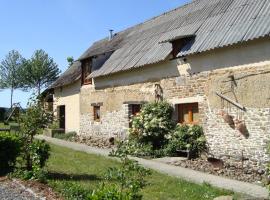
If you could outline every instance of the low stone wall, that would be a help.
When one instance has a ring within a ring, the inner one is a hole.
[[[109,138],[101,136],[81,135],[77,135],[77,136],[70,139],[69,141],[75,142],[88,145],[89,146],[101,148],[106,149],[110,149],[114,147],[116,143],[116,139],[113,137]]]

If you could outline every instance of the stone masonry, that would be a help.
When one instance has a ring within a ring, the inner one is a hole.
[[[126,132],[129,127],[129,123],[128,106],[127,104],[123,104],[121,109],[117,111],[109,112],[102,114],[102,121],[100,122],[94,122],[92,114],[82,114],[81,117],[81,127],[80,131],[81,135],[89,135],[93,136],[106,137],[108,138],[113,137],[117,137],[121,138],[125,137]]]
[[[81,111],[80,134],[102,135],[105,137],[110,137],[115,135],[122,136],[126,134],[129,122],[129,116],[128,105],[123,103],[127,101],[153,101],[155,97],[154,90],[157,83],[162,89],[162,94],[164,99],[176,105],[178,101],[183,103],[188,98],[200,99],[199,103],[200,123],[203,127],[206,136],[210,154],[218,158],[228,159],[245,160],[245,164],[260,165],[264,164],[269,159],[266,153],[266,147],[270,137],[270,89],[269,85],[270,75],[270,66],[253,66],[245,67],[235,67],[219,69],[192,74],[188,76],[181,76],[154,81],[115,87],[108,89],[85,89],[81,94],[81,104],[87,104],[88,108],[84,107]],[[221,112],[226,112],[233,120],[240,119],[245,123],[248,132],[248,136],[244,136],[237,130],[229,126],[222,117]],[[90,103],[102,102],[105,106],[101,106],[101,122],[94,122],[92,116],[92,112],[84,112],[91,109]],[[234,101],[244,106],[247,109],[243,112],[232,105],[229,105],[214,93],[219,92]]]

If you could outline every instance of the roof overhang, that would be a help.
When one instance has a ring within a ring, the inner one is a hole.
[[[164,43],[171,42],[171,43],[177,40],[183,39],[194,38],[197,36],[194,34],[188,34],[186,35],[181,35],[174,37],[165,39],[159,42],[160,43]]]

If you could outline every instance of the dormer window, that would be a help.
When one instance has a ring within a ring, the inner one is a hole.
[[[91,74],[92,68],[92,64],[91,59],[85,59],[87,60],[83,60],[82,63],[82,85],[92,84],[92,79],[90,78],[86,78]]]
[[[194,36],[184,36],[186,37],[182,37],[178,39],[176,39],[172,41],[170,41],[172,44],[172,52],[173,58],[176,58],[179,53],[188,43],[192,43],[192,42],[194,38]]]
[[[182,48],[186,43],[184,39],[179,39],[172,42],[172,48],[173,48],[172,52],[173,58],[176,58],[178,54]]]

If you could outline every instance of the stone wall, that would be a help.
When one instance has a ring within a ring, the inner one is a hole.
[[[93,135],[106,137],[110,137],[114,136],[123,137],[125,136],[129,127],[129,118],[130,114],[129,103],[134,101],[139,102],[146,102],[154,100],[154,90],[153,83],[144,83],[140,84],[136,84],[131,86],[122,86],[103,89],[96,89],[92,86],[83,86],[81,89],[81,94],[80,129],[80,135]],[[101,103],[100,110],[101,114],[101,118],[99,122],[94,121],[93,104],[98,104],[96,103]]]
[[[129,127],[128,104],[123,104],[121,108],[117,111],[107,112],[103,110],[101,105],[101,118],[100,122],[98,122],[94,121],[92,113],[85,114],[81,114],[80,127],[80,135],[87,135],[107,138],[114,137],[122,138],[125,137],[127,130]]]
[[[209,147],[209,153],[216,157],[231,160],[244,160],[245,165],[259,166],[268,160],[266,153],[266,145],[270,138],[270,88],[268,83],[270,79],[270,65],[254,65],[253,66],[233,67],[208,71],[164,79],[157,81],[133,84],[102,89],[96,89],[92,87],[81,89],[81,102],[87,102],[81,110],[81,134],[101,135],[105,137],[110,137],[116,135],[124,135],[127,131],[129,118],[128,105],[123,103],[130,101],[153,101],[155,97],[155,84],[161,87],[163,98],[174,105],[182,103],[188,103],[199,102],[200,123],[204,129]],[[226,112],[235,119],[240,118],[245,122],[249,134],[247,138],[237,130],[232,128],[225,122],[221,115],[221,111]],[[233,106],[222,103],[221,98],[215,94],[216,90],[234,101],[246,107],[246,111],[241,111]],[[101,122],[94,122],[91,104],[100,102],[104,104],[101,107]],[[177,109],[173,115],[177,117]]]
[[[226,160],[244,161],[244,165],[253,166],[260,166],[270,159],[266,153],[267,144],[270,139],[270,89],[269,85],[270,75],[270,65],[258,65],[254,64],[253,66],[247,66],[235,68],[233,67],[198,73],[193,74],[189,76],[182,76],[161,81],[161,84],[164,89],[164,98],[175,104],[182,103],[199,102],[200,122],[204,129],[209,147],[209,153],[216,157]],[[234,123],[238,119],[246,125],[248,136],[242,134],[235,128],[231,128],[229,124],[225,122],[221,114],[225,112],[229,114],[233,119]],[[246,110],[243,111],[230,104],[225,101],[221,101],[220,97],[216,95],[216,91],[220,92],[230,99],[244,106]]]
[[[155,98],[155,93],[156,85],[160,86],[160,91],[164,99],[173,105],[185,103],[193,103],[198,102],[199,108],[200,119],[199,123],[203,126],[209,147],[209,151],[213,156],[225,159],[234,160],[245,160],[243,164],[250,165],[260,165],[269,159],[266,153],[266,145],[270,138],[270,89],[269,85],[270,75],[270,43],[269,39],[260,39],[258,40],[232,46],[189,56],[185,60],[181,59],[170,60],[169,58],[163,62],[128,71],[125,71],[105,77],[95,78],[93,86],[82,86],[80,93],[80,134],[89,135],[101,135],[105,137],[109,137],[115,135],[124,135],[127,131],[129,118],[128,105],[124,103],[133,101],[142,102],[153,101]],[[248,132],[248,136],[244,136],[237,130],[232,128],[226,123],[221,115],[222,112],[228,113],[234,121],[238,118],[244,122]],[[231,100],[240,104],[246,108],[246,111],[241,111],[232,105],[227,105],[215,92],[221,93]],[[102,103],[101,110],[101,122],[94,122],[92,103]],[[177,119],[177,109],[174,113],[174,118]]]
[[[246,107],[247,111],[241,114],[239,110],[233,109],[229,109],[228,112],[235,119],[240,118],[240,120],[243,120],[246,125],[248,133],[246,136],[242,134],[236,129],[231,128],[224,120],[221,115],[221,109],[211,109],[211,112],[207,112],[206,117],[206,121],[204,127],[205,133],[209,147],[210,153],[216,157],[220,158],[224,160],[228,159],[242,162],[244,159],[244,165],[251,166],[260,166],[264,164],[269,158],[266,153],[267,145],[270,138],[270,108],[247,108]]]

